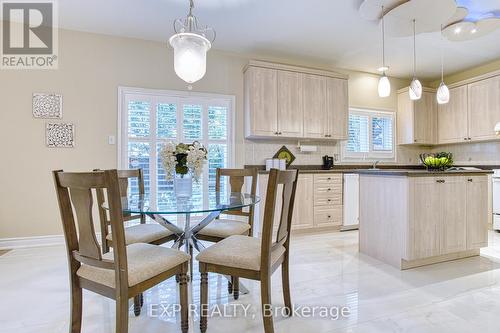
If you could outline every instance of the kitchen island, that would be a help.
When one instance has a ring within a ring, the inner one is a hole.
[[[481,247],[487,246],[488,240],[487,234],[489,214],[488,193],[488,170],[431,172],[424,170],[385,170],[359,170],[360,178],[360,205],[359,246],[360,252],[399,268],[404,269],[478,255]]]

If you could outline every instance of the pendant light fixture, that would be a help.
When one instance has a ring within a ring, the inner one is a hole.
[[[450,93],[448,88],[444,82],[444,66],[443,45],[443,28],[441,25],[441,36],[440,40],[441,44],[441,82],[437,91],[436,96],[436,97],[438,104],[445,104],[449,102],[450,97]]]
[[[187,83],[191,84],[201,79],[205,75],[206,69],[206,54],[214,40],[216,35],[214,29],[207,27],[200,27],[197,18],[192,13],[194,6],[193,0],[189,0],[189,13],[185,19],[178,19],[174,21],[174,28],[175,34],[168,40],[174,51],[174,69],[176,74]]]
[[[410,82],[409,91],[409,96],[411,100],[418,100],[421,98],[422,94],[422,86],[419,80],[417,79],[416,74],[416,21],[417,20],[413,19],[413,78],[411,84]]]
[[[385,72],[388,68],[385,64],[385,36],[384,17],[385,15],[384,10],[384,6],[382,6],[382,41],[382,64],[383,64],[381,68],[383,73],[379,80],[378,87],[378,93],[379,97],[386,97],[390,96],[391,90],[390,82]]]

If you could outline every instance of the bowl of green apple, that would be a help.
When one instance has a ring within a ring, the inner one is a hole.
[[[453,157],[452,153],[446,152],[435,153],[430,153],[420,154],[420,158],[422,162],[427,168],[429,170],[440,170],[444,171],[445,170],[453,165]]]

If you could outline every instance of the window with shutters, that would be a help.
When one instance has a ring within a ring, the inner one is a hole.
[[[173,182],[166,179],[159,154],[162,145],[168,141],[188,143],[199,141],[208,149],[208,160],[205,166],[203,176],[198,183],[193,182],[193,195],[200,201],[207,200],[207,194],[209,190],[215,190],[215,177],[217,168],[233,167],[233,133],[232,123],[234,100],[234,96],[186,92],[140,89],[134,88],[119,88],[120,109],[119,114],[119,168],[125,169],[142,168],[145,180],[145,190],[152,200],[156,200],[158,193],[168,190],[173,190]],[[131,181],[130,190],[137,193],[137,182]],[[227,190],[227,184],[222,183],[222,190]]]
[[[394,112],[350,108],[349,112],[348,139],[343,145],[343,152],[342,157],[344,161],[354,161],[395,160],[395,116]]]

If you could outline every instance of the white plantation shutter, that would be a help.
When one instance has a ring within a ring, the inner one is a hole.
[[[171,141],[189,143],[197,140],[205,146],[208,151],[207,162],[204,169],[204,173],[198,183],[194,182],[193,187],[193,196],[201,201],[207,200],[207,191],[215,189],[215,181],[216,169],[231,167],[233,158],[232,154],[233,140],[231,123],[233,101],[231,96],[227,96],[176,92],[162,92],[142,89],[138,91],[121,91],[122,100],[121,131],[120,149],[121,153],[120,168],[142,168],[145,176],[145,189],[155,201],[157,191],[173,190],[173,181],[167,181],[165,175],[159,155],[160,150],[165,143]],[[131,191],[138,192],[136,181],[131,181],[130,186]],[[227,184],[223,181],[222,189],[227,190]]]
[[[349,113],[348,136],[348,140],[344,145],[343,156],[343,160],[348,161],[358,161],[384,159],[388,159],[395,160],[394,135],[395,137],[394,121],[395,117],[393,112],[358,109],[350,109]]]
[[[350,114],[349,117],[348,136],[347,151],[355,153],[365,153],[369,152],[369,117],[365,115],[354,114]]]

